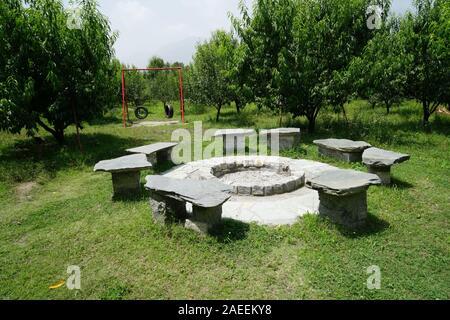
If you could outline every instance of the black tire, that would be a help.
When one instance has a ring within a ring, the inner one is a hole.
[[[136,118],[142,120],[147,118],[149,113],[147,109],[148,108],[142,107],[137,107],[135,110],[135,114]]]
[[[173,118],[174,115],[174,111],[172,106],[170,105],[166,105],[164,106],[166,117],[170,119]]]

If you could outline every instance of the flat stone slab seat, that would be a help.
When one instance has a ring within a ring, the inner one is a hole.
[[[369,172],[377,175],[381,180],[383,184],[387,185],[391,183],[391,173],[390,175],[391,168],[394,164],[398,164],[406,161],[410,159],[410,155],[398,153],[390,151],[377,148],[370,148],[364,151],[362,158],[363,163],[367,166]]]
[[[253,129],[222,129],[215,132],[214,137],[223,139],[223,149],[224,155],[234,155],[235,152],[245,152],[245,141],[246,137],[256,136],[256,131]]]
[[[222,217],[222,206],[231,196],[232,187],[217,181],[203,181],[187,179],[182,180],[153,175],[146,177],[146,183],[145,188],[150,190],[150,203],[154,217],[156,221],[165,223],[177,220],[185,221],[185,227],[201,233],[206,233],[214,226],[221,223]],[[188,213],[186,203],[192,204],[192,212]]]
[[[363,151],[371,147],[371,145],[363,141],[354,141],[346,139],[324,139],[322,140],[316,140],[312,142],[317,145],[319,149],[319,153],[320,155],[334,158],[348,162],[362,162],[362,155]]]
[[[365,224],[367,216],[367,190],[372,185],[379,185],[381,182],[377,175],[350,170],[337,169],[324,172],[307,181],[306,185],[310,188],[318,191],[320,203],[319,208],[319,214],[328,217],[333,222],[350,228],[357,227]]]
[[[278,136],[279,150],[283,150],[290,149],[299,144],[300,144],[301,132],[300,128],[275,128],[277,129],[263,130],[259,131],[260,136],[267,136],[268,145],[272,145],[272,141],[274,141],[274,137]],[[272,148],[273,150],[273,145]]]
[[[171,153],[173,148],[178,145],[178,143],[168,142],[161,142],[153,144],[125,150],[129,153],[140,154],[145,154],[152,165],[161,164],[168,161],[171,161]]]
[[[114,159],[101,161],[96,164],[94,168],[94,172],[109,172],[112,174],[113,192],[113,197],[137,194],[140,192],[140,171],[144,169],[148,169],[152,167],[151,163],[147,161],[147,157],[143,154],[137,154],[135,155],[126,156]]]

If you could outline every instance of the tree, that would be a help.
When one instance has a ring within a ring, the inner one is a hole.
[[[126,66],[122,65],[122,63],[117,58],[113,58],[111,62],[111,67],[114,73],[114,94],[115,102],[118,104],[122,104],[122,71]]]
[[[236,95],[233,89],[236,84],[233,69],[235,51],[238,46],[238,41],[229,33],[222,31],[215,31],[210,40],[198,45],[194,57],[192,69],[193,97],[196,102],[214,106],[217,110],[216,121],[219,121],[221,108],[225,105],[231,103],[236,99]]]
[[[405,54],[405,61],[404,65],[406,73],[406,94],[411,97],[421,102],[423,111],[423,124],[428,125],[430,116],[436,111],[440,104],[448,104],[449,100],[450,76],[450,59],[449,55],[450,49],[449,41],[450,37],[450,33],[448,19],[448,1],[444,0],[416,0],[414,3],[416,8],[416,12],[407,14],[401,23],[399,34],[402,48]]]
[[[125,73],[126,90],[126,94],[127,100],[134,104],[135,106],[139,106],[143,104],[150,98],[148,86],[148,83],[144,75],[141,71],[136,70],[132,70]],[[132,65],[133,66],[126,66],[126,69],[136,69],[136,66]]]
[[[350,73],[354,76],[357,90],[363,96],[368,96],[370,101],[374,104],[383,103],[385,106],[388,115],[392,106],[399,103],[404,96],[404,88],[406,84],[406,77],[404,73],[404,56],[399,42],[398,29],[399,20],[393,17],[368,43],[361,57],[357,57],[351,62]]]
[[[100,13],[94,0],[84,0],[80,2],[81,28],[69,28],[68,21],[69,17],[60,1],[54,0],[28,0],[25,5],[22,0],[3,0],[0,4],[0,45],[2,49],[0,55],[0,128],[16,134],[24,127],[29,135],[33,135],[41,127],[52,134],[60,144],[65,143],[64,132],[67,127],[73,124],[78,128],[82,128],[81,122],[90,120],[102,114],[103,110],[114,103],[114,70],[111,61],[113,57],[113,44],[116,37],[111,31],[107,19]]]
[[[292,89],[292,83],[284,87],[283,76],[280,71],[285,63],[292,60],[291,51],[293,40],[293,32],[292,28],[296,14],[296,7],[294,1],[290,0],[257,0],[254,4],[252,17],[249,13],[248,9],[243,2],[240,3],[241,15],[240,19],[232,17],[233,25],[242,41],[245,58],[244,66],[246,66],[248,73],[246,79],[247,85],[252,89],[255,100],[259,105],[267,107],[271,109],[279,110],[281,116],[288,106],[287,99],[293,94]]]
[[[152,100],[158,100],[165,104],[178,98],[179,90],[178,77],[178,73],[175,71],[150,71],[146,74],[146,78],[148,81],[148,85],[150,93]],[[162,58],[156,57],[152,57],[149,62],[147,67],[150,68],[178,67],[182,67],[183,65],[179,63],[170,64],[165,62]]]
[[[366,26],[366,11],[370,2],[365,0],[305,0],[301,1],[291,0],[257,0],[251,18],[245,6],[241,6],[242,19],[234,19],[234,26],[246,47],[252,75],[251,86],[258,100],[268,107],[279,109],[280,113],[291,112],[294,117],[303,116],[307,118],[309,131],[314,132],[316,119],[321,108],[331,103],[344,104],[352,90],[346,71],[352,58],[359,55],[367,42],[373,36]]]
[[[450,1],[445,2],[441,2],[441,18],[439,22],[433,22],[431,29],[436,36],[432,38],[432,46],[434,53],[439,59],[443,64],[443,78],[449,80],[450,78]],[[445,90],[443,93],[443,99],[442,99],[448,108],[450,105],[450,90],[447,90],[445,95]],[[447,87],[449,87],[448,82],[447,83]]]
[[[230,85],[231,95],[236,107],[237,114],[240,114],[241,110],[250,102],[254,99],[253,94],[251,88],[247,84],[249,77],[249,71],[248,64],[246,58],[244,46],[239,43],[230,54],[233,54],[232,59],[231,70],[229,71]]]

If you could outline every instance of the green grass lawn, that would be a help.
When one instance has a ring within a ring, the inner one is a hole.
[[[352,165],[319,157],[311,140],[330,137],[360,139],[389,150],[411,154],[411,160],[393,169],[393,185],[389,187],[371,187],[368,196],[369,222],[366,228],[354,232],[342,229],[314,216],[306,216],[291,227],[270,228],[228,221],[211,236],[203,237],[176,225],[165,227],[152,222],[147,195],[127,201],[111,201],[111,178],[110,174],[93,174],[92,169],[96,161],[124,155],[124,149],[154,142],[170,140],[172,130],[179,127],[193,128],[193,121],[202,120],[205,129],[213,127],[276,127],[278,119],[275,115],[249,107],[238,117],[232,107],[224,109],[221,123],[214,123],[214,109],[207,111],[198,107],[187,107],[187,125],[122,128],[118,113],[107,115],[103,121],[87,126],[82,133],[83,155],[77,150],[73,127],[68,130],[69,147],[59,148],[42,132],[48,143],[40,149],[24,135],[0,134],[0,298],[9,299],[334,299],[450,299],[450,195],[450,117],[434,116],[426,133],[420,125],[421,110],[419,105],[408,101],[387,116],[383,108],[372,109],[363,101],[356,101],[347,107],[349,123],[341,116],[325,111],[319,116],[316,134],[302,134],[302,144],[299,148],[285,152],[284,156],[317,160],[341,167],[365,171],[361,164]],[[69,265],[81,266],[81,290],[70,291],[65,286],[51,290],[49,286],[68,277],[66,270]],[[366,269],[372,265],[379,265],[382,275],[381,289],[372,291],[366,288]],[[149,120],[163,119],[161,107],[152,106]],[[305,122],[284,117],[285,126],[305,126]]]

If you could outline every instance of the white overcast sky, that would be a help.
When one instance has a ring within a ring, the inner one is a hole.
[[[115,45],[116,56],[124,63],[133,64],[138,67],[145,67],[151,55],[158,55],[171,62],[178,61],[188,63],[191,59],[197,42],[208,38],[213,31],[219,29],[230,30],[231,24],[228,15],[229,11],[235,15],[239,14],[238,6],[239,0],[98,0],[101,12],[109,18],[113,30],[119,32],[119,37]],[[412,0],[393,0],[393,11],[401,13],[411,7]],[[246,4],[251,4],[252,0],[246,0]]]

